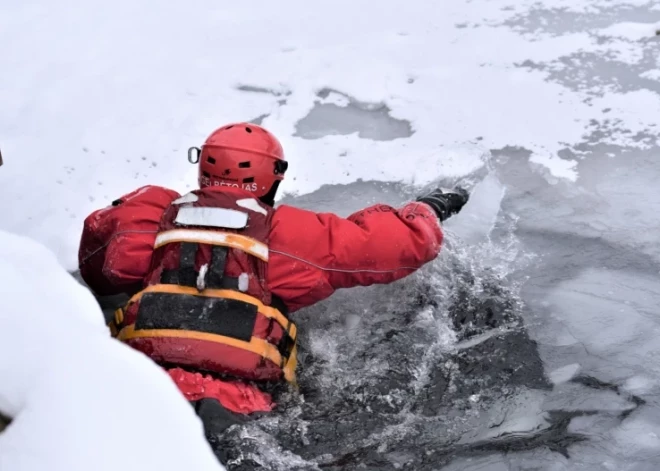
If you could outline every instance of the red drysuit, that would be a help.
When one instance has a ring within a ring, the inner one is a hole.
[[[268,291],[282,299],[291,313],[329,297],[336,289],[389,283],[408,275],[438,255],[443,237],[438,218],[432,209],[424,203],[411,202],[398,209],[382,204],[371,206],[344,218],[328,213],[317,213],[284,205],[273,210],[268,233],[270,256],[267,263],[266,278]],[[161,187],[147,186],[125,195],[110,206],[92,213],[85,221],[79,256],[82,276],[93,291],[100,295],[124,293],[133,295],[144,287],[152,256],[155,238],[161,217],[173,201],[182,197],[178,193]],[[250,382],[221,380],[175,367],[167,371],[190,402],[205,398],[215,398],[227,409],[242,414],[271,410],[274,406],[270,396]],[[221,192],[245,199],[253,198],[249,192],[238,188],[210,187],[203,191]],[[231,251],[227,257],[229,267],[235,254]]]

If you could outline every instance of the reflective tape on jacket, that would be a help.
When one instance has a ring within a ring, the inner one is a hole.
[[[154,248],[156,249],[164,245],[171,243],[189,242],[202,244],[217,245],[239,249],[260,259],[267,262],[269,257],[269,250],[267,245],[244,235],[212,230],[182,229],[172,229],[158,233],[156,238]]]

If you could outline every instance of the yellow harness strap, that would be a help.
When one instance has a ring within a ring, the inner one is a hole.
[[[161,293],[182,294],[196,296],[219,298],[232,299],[244,302],[256,306],[259,312],[266,317],[274,319],[286,332],[289,325],[289,335],[294,341],[297,337],[297,327],[291,322],[277,309],[266,305],[257,299],[251,296],[231,290],[221,289],[206,289],[199,292],[196,288],[165,284],[155,284],[146,288],[132,297],[129,301],[127,305],[139,301],[143,294],[148,293]]]
[[[247,342],[220,335],[194,331],[167,329],[145,329],[135,330],[135,326],[132,324],[121,329],[118,334],[117,339],[124,341],[139,338],[162,337],[191,339],[208,341],[227,345],[249,351],[269,360],[278,365],[282,365],[283,360],[277,348],[263,339],[253,337]]]
[[[263,339],[252,337],[249,342],[221,335],[195,331],[167,329],[145,329],[135,330],[134,324],[128,325],[117,332],[117,326],[123,322],[123,310],[119,309],[115,313],[114,326],[110,323],[112,334],[122,341],[139,338],[159,337],[184,338],[208,341],[227,345],[254,353],[282,367],[284,377],[287,382],[295,383],[295,372],[297,364],[297,347],[295,343],[288,359],[284,359],[277,348]],[[232,299],[255,305],[260,313],[268,318],[274,319],[295,342],[297,336],[297,329],[295,324],[291,322],[277,309],[266,305],[254,297],[231,290],[217,289],[207,289],[200,291],[192,287],[164,284],[156,284],[148,287],[138,293],[129,300],[126,307],[140,300],[145,293],[167,293],[219,298]]]

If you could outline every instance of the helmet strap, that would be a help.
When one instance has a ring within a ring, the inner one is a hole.
[[[275,198],[280,182],[280,180],[276,180],[271,187],[267,194],[266,194],[258,199],[265,204],[272,207],[274,206],[274,202]]]

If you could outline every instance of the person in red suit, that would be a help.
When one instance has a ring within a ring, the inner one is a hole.
[[[191,147],[188,160],[199,165],[199,188],[184,195],[163,187],[145,186],[125,195],[85,218],[79,253],[79,265],[82,278],[98,296],[125,294],[132,296],[126,305],[117,310],[109,326],[114,337],[147,355],[164,368],[200,416],[212,447],[223,429],[250,414],[268,412],[275,407],[272,396],[261,388],[259,383],[278,381],[295,382],[297,327],[291,314],[331,296],[336,289],[390,283],[409,275],[438,256],[443,240],[442,222],[462,209],[469,196],[464,190],[436,190],[397,209],[385,204],[372,205],[344,218],[328,213],[317,213],[285,205],[274,208],[275,194],[288,168],[280,142],[264,128],[247,122],[222,126],[210,135],[201,149]]]

